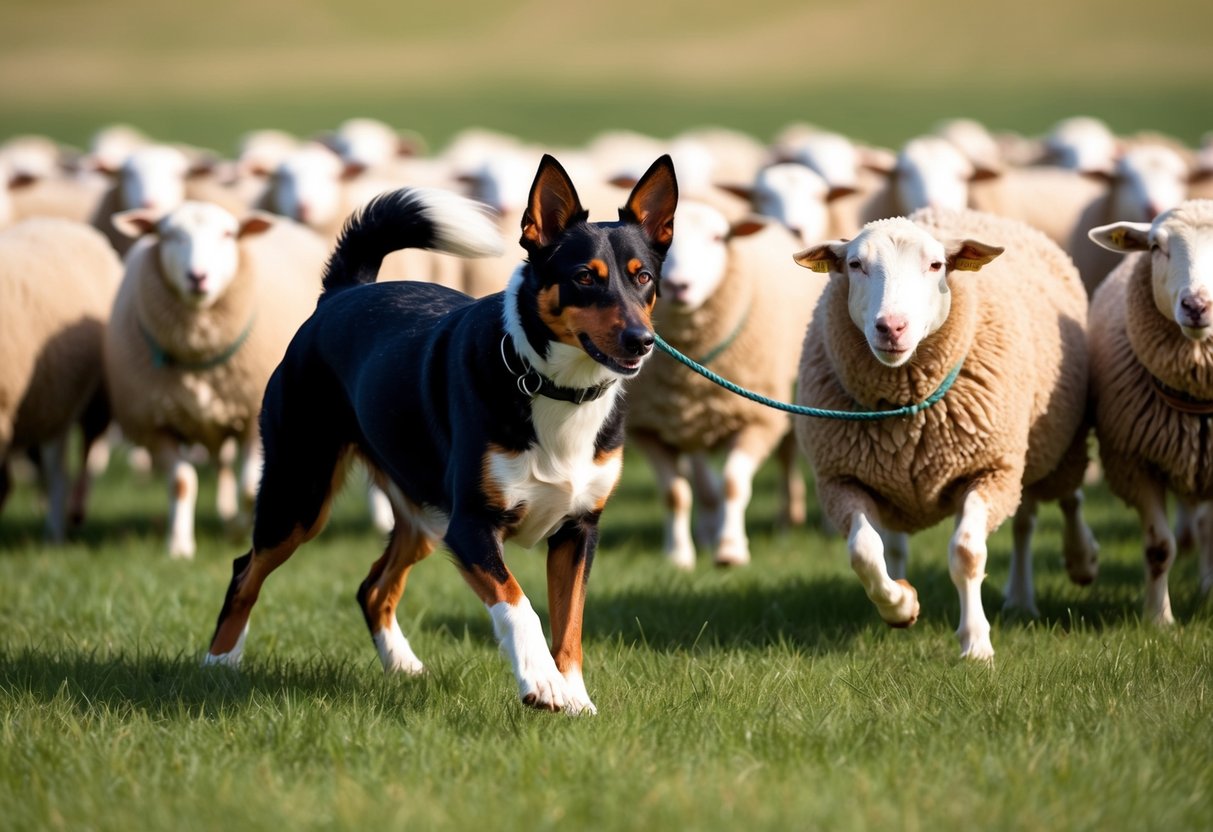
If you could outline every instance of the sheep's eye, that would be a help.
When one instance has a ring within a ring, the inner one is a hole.
[[[930,271],[935,272],[939,271],[943,265],[941,261],[932,261],[929,266]]]
[[[849,268],[856,270],[862,270],[862,264],[860,260],[854,259],[848,263]]]
[[[636,280],[639,285],[646,285],[651,282],[652,276],[650,272],[646,271],[640,271],[636,276]]]

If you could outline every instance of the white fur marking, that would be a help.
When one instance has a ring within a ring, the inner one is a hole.
[[[224,666],[234,669],[239,667],[249,627],[246,623],[234,647],[226,653],[216,655],[208,653],[204,656],[202,666]]]
[[[393,614],[389,629],[375,632],[372,637],[386,673],[401,672],[411,675],[417,675],[424,671],[424,665],[414,652],[408,640],[403,634],[396,619]]]

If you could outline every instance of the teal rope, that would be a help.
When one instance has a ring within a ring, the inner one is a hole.
[[[853,421],[875,421],[887,418],[912,415],[921,412],[941,400],[952,386],[958,376],[963,365],[963,360],[952,369],[937,389],[922,402],[886,411],[843,411],[823,409],[784,403],[750,391],[727,380],[684,355],[670,345],[659,335],[654,333],[656,346],[668,355],[719,386],[745,398],[775,409],[802,416]]]
[[[235,341],[219,354],[203,361],[191,362],[180,359],[163,348],[141,321],[137,321],[140,330],[151,353],[153,366],[158,369],[168,368],[191,372],[198,372],[216,368],[230,360],[241,348],[251,333],[256,319],[255,314]]]
[[[733,343],[742,331],[747,323],[750,312],[750,308],[748,305],[740,320],[733,330],[722,342],[699,358],[698,363],[706,367],[708,365],[726,351]]]

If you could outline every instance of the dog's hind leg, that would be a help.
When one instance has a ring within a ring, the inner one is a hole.
[[[204,664],[238,665],[242,654],[250,614],[266,577],[289,558],[299,546],[316,536],[326,524],[333,495],[339,490],[345,471],[343,448],[312,436],[292,441],[265,436],[265,468],[256,504],[252,550],[233,561],[233,574]]]
[[[582,627],[587,583],[598,537],[598,514],[592,514],[569,522],[549,538],[547,571],[549,606],[552,634],[552,652],[557,668],[565,679],[568,691],[565,709],[571,713],[597,713],[585,687],[582,670]]]
[[[408,575],[413,565],[433,552],[436,544],[411,517],[405,516],[393,505],[396,523],[384,553],[372,566],[370,572],[359,588],[357,598],[384,668],[385,672],[399,671],[410,674],[420,674],[425,666],[416,655],[399,627],[396,610],[406,585]]]

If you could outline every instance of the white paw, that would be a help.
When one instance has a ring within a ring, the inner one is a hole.
[[[393,616],[390,628],[373,634],[373,640],[380,657],[385,673],[402,673],[410,675],[418,675],[424,672],[425,667],[412,649],[407,639],[400,630],[398,623]]]
[[[994,650],[990,638],[989,629],[984,630],[958,631],[957,634],[961,648],[961,658],[977,661],[993,662]]]
[[[574,667],[564,674],[566,689],[566,698],[565,712],[570,715],[596,715],[598,710],[590,698],[585,686],[583,676],[580,670]]]
[[[527,705],[540,709],[558,711],[570,705],[572,700],[565,678],[559,671],[545,641],[541,624],[528,599],[524,597],[515,606],[502,601],[489,608],[495,632],[502,650],[510,662],[518,683],[520,699]]]
[[[714,562],[717,566],[744,566],[750,563],[750,551],[748,545],[748,540],[744,537],[737,537],[727,536],[722,538],[720,544],[715,553]]]
[[[169,549],[168,554],[171,559],[192,560],[196,552],[196,545],[193,536],[177,535],[173,535],[169,541]]]
[[[667,560],[676,568],[686,571],[690,571],[694,569],[696,558],[696,552],[693,546],[688,543],[686,545],[680,546],[674,546],[667,548],[664,554]]]
[[[203,658],[202,667],[219,666],[235,669],[239,667],[248,631],[247,623],[235,645],[231,650],[225,653],[216,655],[208,652]]]

